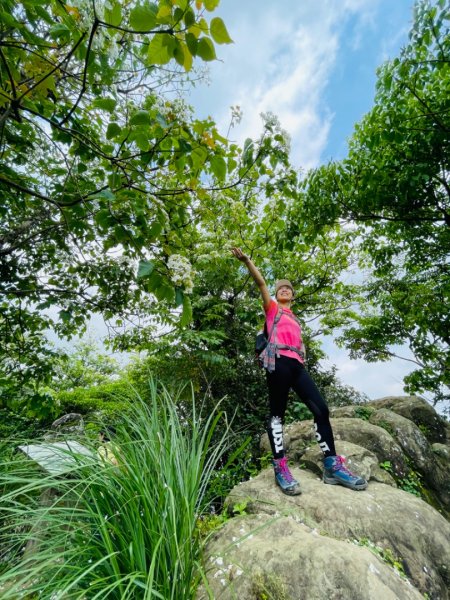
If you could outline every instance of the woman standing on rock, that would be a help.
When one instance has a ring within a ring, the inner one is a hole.
[[[316,438],[324,455],[324,482],[330,484],[339,484],[354,490],[364,490],[367,486],[365,479],[350,472],[344,463],[344,458],[336,454],[328,407],[304,365],[305,353],[300,324],[290,308],[295,293],[290,282],[284,279],[277,281],[275,291],[275,300],[271,299],[265,280],[250,258],[242,252],[240,248],[232,248],[233,255],[245,265],[260,291],[266,316],[266,327],[269,343],[261,355],[266,372],[269,395],[269,414],[267,429],[273,455],[273,462],[276,483],[286,495],[297,495],[301,493],[299,482],[292,476],[287,463],[283,442],[283,421],[286,411],[288,395],[291,388],[296,392],[300,399],[313,413]]]

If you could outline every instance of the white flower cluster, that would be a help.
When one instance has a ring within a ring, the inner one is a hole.
[[[114,258],[115,263],[119,265],[120,266],[131,268],[135,266],[133,259],[127,256],[123,255]]]
[[[184,291],[189,294],[193,292],[193,273],[192,266],[187,258],[177,254],[174,254],[169,257],[167,264],[170,274],[172,282],[176,285],[184,287]]]
[[[264,123],[264,127],[272,133],[281,135],[283,139],[282,144],[283,148],[288,152],[290,148],[291,144],[291,140],[290,136],[287,131],[282,128],[279,118],[274,114],[270,112],[265,113],[261,113],[260,115]]]
[[[231,128],[237,125],[241,122],[243,116],[243,112],[240,106],[238,105],[232,105],[231,107],[230,105],[231,113],[231,119],[230,128]]]
[[[173,117],[175,114],[179,120],[188,120],[192,114],[192,108],[188,105],[184,99],[180,98],[175,98],[174,100],[170,101],[165,100],[163,97],[156,97],[154,104],[155,108],[164,116]]]
[[[70,0],[67,4],[71,8],[76,9],[79,28],[84,31],[89,31],[93,25],[94,19],[94,5],[95,7],[95,14],[100,21],[105,21],[105,9],[109,10],[113,10],[113,3],[109,0],[95,0],[94,4],[91,0]],[[106,51],[111,62],[114,62],[118,56],[119,50],[119,46],[113,36],[109,36],[104,28],[100,27],[96,30],[92,43],[94,50],[102,50]]]

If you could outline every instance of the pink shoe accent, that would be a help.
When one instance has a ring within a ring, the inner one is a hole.
[[[287,457],[284,457],[280,459],[276,459],[277,466],[279,470],[288,483],[290,483],[294,481],[294,479],[289,469],[287,462]]]

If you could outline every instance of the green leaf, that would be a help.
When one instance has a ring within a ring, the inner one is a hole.
[[[177,39],[177,43],[174,49],[173,54],[174,57],[176,61],[180,66],[184,66],[185,58],[184,52],[182,47],[179,41]]]
[[[243,156],[243,164],[248,167],[251,163],[253,159],[253,142],[251,138],[247,138],[244,143]]]
[[[197,51],[197,55],[201,57],[205,61],[211,61],[217,59],[214,46],[210,39],[203,37],[198,42]]]
[[[204,5],[207,11],[211,12],[215,10],[219,4],[220,0],[204,0]]]
[[[169,125],[167,121],[164,116],[160,113],[158,112],[155,117],[156,121],[159,125],[165,129],[168,128]]]
[[[173,17],[173,22],[177,24],[180,23],[183,19],[184,15],[184,11],[181,9],[177,7],[174,12]]]
[[[157,4],[152,3],[145,3],[145,4],[136,6],[130,13],[130,24],[133,29],[137,31],[147,31],[151,30],[155,27],[156,23],[156,17],[158,10]]]
[[[111,113],[113,112],[116,106],[117,102],[115,99],[111,98],[98,98],[94,100],[93,105],[94,107],[99,108],[108,112]]]
[[[112,201],[116,199],[115,194],[112,193],[110,189],[105,189],[95,194],[94,198],[98,198],[103,199],[108,201]]]
[[[191,70],[193,63],[193,57],[186,44],[182,44],[183,48],[184,56],[184,63],[183,65],[186,72],[188,72]]]
[[[109,228],[115,221],[114,217],[111,215],[110,210],[105,208],[106,209],[99,210],[95,215],[95,221],[99,226],[101,228],[105,230],[109,229]]]
[[[111,139],[119,135],[120,135],[121,131],[122,131],[120,126],[115,122],[110,122],[107,129],[106,135],[107,139]]]
[[[189,7],[186,12],[184,16],[184,20],[186,27],[188,27],[192,26],[195,22],[195,14],[192,8],[190,7]]]
[[[137,275],[137,279],[141,279],[145,277],[148,277],[153,271],[155,267],[155,263],[153,261],[141,260],[139,263],[138,271]]]
[[[207,157],[207,153],[206,149],[200,146],[193,149],[191,156],[192,162],[194,169],[197,169],[202,168],[205,161]]]
[[[13,16],[6,12],[2,11],[1,13],[0,11],[0,20],[5,26],[13,28],[17,28],[21,25],[20,24]]]
[[[147,234],[149,241],[153,241],[157,239],[160,235],[163,229],[163,225],[160,220],[155,220],[150,227]]]
[[[54,21],[54,19],[43,7],[39,6],[35,6],[35,10],[37,15],[38,15],[48,24],[53,25]],[[3,19],[4,14],[5,13],[1,14],[0,19]]]
[[[145,133],[141,130],[137,130],[138,132],[134,135],[129,137],[130,142],[132,138],[135,142],[137,146],[141,151],[146,152],[148,151],[150,147],[150,143],[149,138],[147,133]]]
[[[149,112],[144,110],[139,110],[135,113],[134,113],[130,120],[130,125],[134,126],[135,125],[146,125],[151,124],[152,120],[151,121],[151,116]]]
[[[184,298],[184,293],[181,287],[176,286],[175,291],[175,303],[177,307],[183,304]]]
[[[169,303],[173,303],[175,298],[175,292],[173,287],[163,282],[161,285],[154,289],[154,293],[158,301],[168,301]]]
[[[183,308],[180,321],[180,326],[183,327],[187,326],[191,321],[192,319],[192,307],[190,299],[186,294],[183,299]]]
[[[120,25],[122,21],[122,12],[121,5],[116,2],[111,9],[105,7],[105,22],[111,26],[116,27]]]
[[[216,17],[211,20],[210,27],[210,32],[212,37],[216,43],[221,44],[226,44],[233,43],[233,41],[230,37],[227,30],[225,25],[222,19],[218,17]]]
[[[159,34],[154,36],[150,43],[148,47],[148,59],[151,64],[159,65],[163,65],[168,63],[172,57],[169,52],[167,44],[164,43],[164,38],[163,34]]]
[[[61,23],[56,24],[50,28],[49,33],[52,38],[57,39],[69,39],[71,35],[71,30],[65,25]]]
[[[160,5],[157,15],[157,22],[162,23],[166,24],[171,22],[172,18],[172,7],[168,5],[162,5],[161,7]]]
[[[186,45],[193,56],[196,56],[197,52],[198,42],[197,38],[191,33],[187,33],[185,36]]]
[[[108,183],[111,188],[114,189],[120,188],[122,185],[122,179],[120,173],[116,172],[112,173],[108,176]]]
[[[226,175],[227,169],[226,163],[224,159],[220,156],[213,156],[210,160],[211,169],[213,173],[218,180],[223,181]]]
[[[60,319],[64,322],[68,322],[71,320],[72,314],[70,311],[64,310],[60,310],[59,313]]]

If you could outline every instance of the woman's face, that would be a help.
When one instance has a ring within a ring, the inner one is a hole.
[[[277,293],[276,298],[279,301],[291,301],[293,297],[293,293],[291,288],[288,286],[284,285],[279,288]]]

